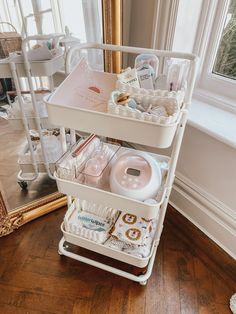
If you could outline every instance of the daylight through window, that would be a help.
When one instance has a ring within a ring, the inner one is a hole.
[[[236,80],[236,0],[231,0],[229,6],[228,11],[226,15],[224,28],[222,34],[216,56],[215,62],[213,68],[213,73],[219,75],[232,79]]]

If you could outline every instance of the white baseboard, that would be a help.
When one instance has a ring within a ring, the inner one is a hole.
[[[188,219],[232,257],[236,260],[236,225],[235,214],[232,209],[229,208],[224,204],[217,200],[211,195],[206,192],[199,187],[193,184],[190,180],[178,173],[177,172],[175,181],[170,198],[170,204]]]

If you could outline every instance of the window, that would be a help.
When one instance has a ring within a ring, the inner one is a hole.
[[[236,95],[235,91],[236,87],[236,0],[219,0],[211,2],[207,11],[205,13],[202,9],[201,15],[207,19],[212,18],[212,22],[206,21],[202,26],[204,31],[207,35],[204,42],[204,36],[200,36],[201,41],[200,45],[205,46],[204,52],[201,56],[203,61],[200,69],[200,73],[197,88],[195,95],[206,100],[212,104],[216,104],[225,108],[236,110],[236,105],[235,103]],[[213,10],[213,2],[216,4]],[[200,23],[204,19],[200,17]],[[204,27],[208,24],[208,28]]]
[[[231,0],[228,9],[225,19],[224,26],[219,44],[212,72],[217,75],[222,75],[220,76],[226,77],[230,79],[236,79],[236,0]]]
[[[69,0],[71,1],[65,0],[61,0],[58,2],[60,11],[62,16],[62,20],[63,28],[67,25],[74,36],[79,38],[82,42],[86,42],[86,38],[85,23],[84,18],[82,1],[74,0]],[[73,8],[73,10],[70,9]]]
[[[171,22],[174,24],[174,30],[172,46],[170,48],[176,51],[183,51],[197,54],[200,58],[199,67],[199,72],[194,93],[194,97],[202,101],[212,105],[216,105],[227,110],[236,111],[236,15],[236,0],[178,0],[178,6],[176,16],[176,20]]]

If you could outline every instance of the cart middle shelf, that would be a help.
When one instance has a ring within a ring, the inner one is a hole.
[[[168,169],[169,157],[151,153],[147,153],[160,165],[164,165],[165,169],[162,169],[162,180],[159,188],[157,191],[155,198],[156,202],[148,203],[129,197],[117,193],[111,192],[110,183],[110,170],[106,168],[108,173],[105,177],[105,180],[100,187],[90,182],[82,181],[79,179],[81,174],[74,175],[74,169],[71,176],[71,170],[60,167],[63,165],[63,161],[72,152],[68,151],[61,159],[61,161],[57,162],[56,169],[57,169],[54,174],[59,191],[67,195],[77,197],[81,199],[88,200],[92,199],[95,203],[114,208],[122,211],[126,211],[130,213],[147,219],[151,219],[157,217],[160,207],[168,193],[168,189],[166,185],[166,181]],[[145,152],[124,147],[120,147],[112,144],[114,148],[119,147],[116,157],[123,156],[130,153],[141,154]],[[111,162],[111,165],[114,161],[114,156]]]

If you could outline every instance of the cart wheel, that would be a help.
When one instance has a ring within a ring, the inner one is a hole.
[[[139,282],[140,285],[145,286],[147,284],[147,280]]]
[[[58,253],[61,257],[63,255],[60,250],[58,250]]]
[[[22,190],[26,190],[28,186],[28,183],[25,181],[18,181],[18,183]]]

